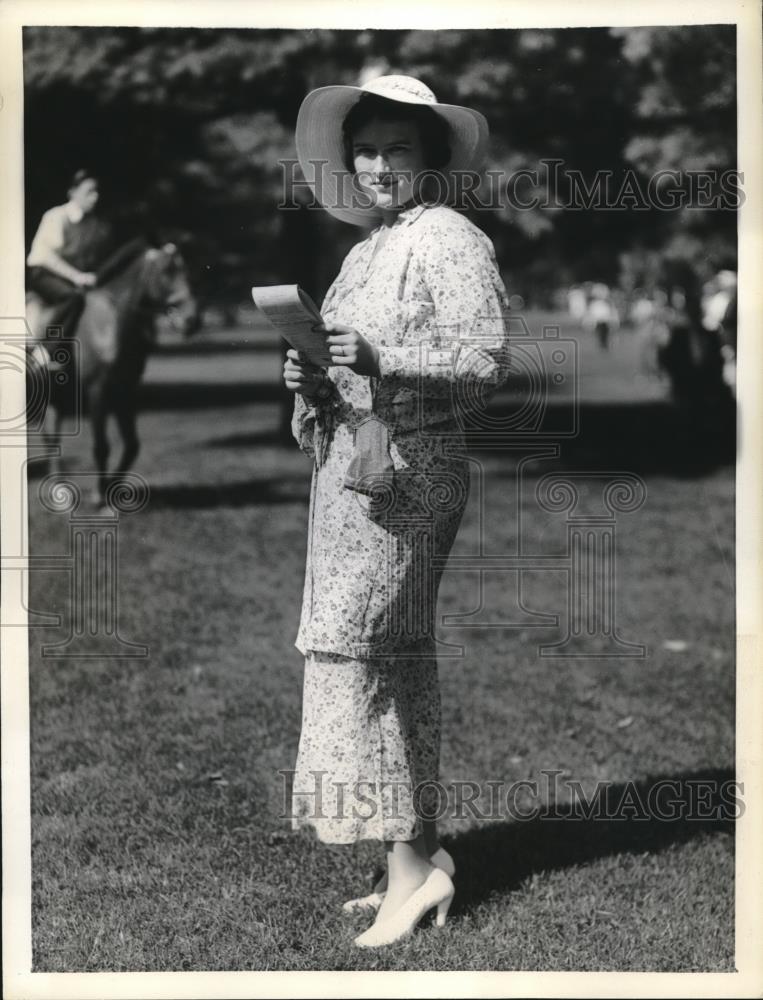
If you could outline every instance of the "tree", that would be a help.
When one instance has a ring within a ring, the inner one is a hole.
[[[613,33],[623,40],[623,55],[636,72],[639,82],[639,98],[636,106],[633,133],[625,149],[626,158],[646,179],[660,171],[679,171],[689,196],[687,207],[675,211],[653,212],[639,236],[633,256],[640,262],[642,272],[654,267],[654,260],[662,256],[689,261],[706,278],[721,268],[736,268],[737,231],[736,199],[723,196],[731,176],[737,169],[736,96],[736,30],[734,25],[701,25],[680,27],[613,29]],[[700,174],[715,178],[705,192],[699,188],[697,179]],[[703,203],[716,199],[723,204],[704,208]]]
[[[546,202],[528,210],[504,200],[499,210],[472,210],[475,221],[491,235],[512,289],[536,298],[554,287],[589,278],[616,281],[619,254],[627,250],[689,247],[693,254],[731,255],[735,246],[734,213],[568,210],[571,170],[590,180],[600,170],[621,178],[630,168],[644,184],[658,168],[725,169],[735,166],[734,35],[729,26],[616,29],[344,30],[40,27],[24,29],[27,230],[29,239],[42,211],[63,197],[68,174],[85,162],[101,175],[106,205],[125,236],[139,231],[159,239],[172,238],[184,248],[201,296],[210,300],[246,302],[251,284],[288,280],[295,274],[320,298],[349,245],[363,233],[315,210],[278,211],[285,185],[280,160],[295,160],[294,126],[300,102],[312,87],[335,83],[357,84],[364,73],[400,72],[423,78],[443,102],[472,104],[487,114],[493,136],[489,167],[509,175],[554,160],[562,167],[537,189]]]

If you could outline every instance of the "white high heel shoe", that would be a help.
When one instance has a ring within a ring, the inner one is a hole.
[[[386,893],[386,889],[380,891],[379,887],[386,882],[386,874],[379,881],[371,894],[345,902],[342,907],[344,911],[349,913],[370,910],[378,910]],[[451,856],[443,847],[439,847],[430,857],[430,862],[436,867],[442,870],[452,879],[455,873],[455,866]]]
[[[363,933],[354,939],[354,945],[363,948],[370,948],[388,945],[408,937],[425,914],[433,908],[437,907],[436,926],[443,927],[455,890],[450,878],[441,868],[434,868],[425,881],[396,912],[393,916],[383,921],[378,921]]]

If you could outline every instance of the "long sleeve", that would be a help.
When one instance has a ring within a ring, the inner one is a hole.
[[[420,324],[418,341],[404,346],[379,346],[380,376],[377,391],[377,410],[400,430],[437,427],[462,414],[479,411],[508,375],[507,294],[498,271],[492,244],[480,230],[458,217],[456,229],[448,218],[447,225],[432,226],[426,233],[411,265],[427,298],[418,303],[424,318]]]

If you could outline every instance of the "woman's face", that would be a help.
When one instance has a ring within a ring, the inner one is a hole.
[[[424,152],[418,127],[415,123],[407,121],[382,121],[375,119],[355,132],[352,141],[352,157],[357,179],[362,190],[371,197],[373,204],[382,210],[397,211],[404,207],[416,193],[417,179],[425,170]]]

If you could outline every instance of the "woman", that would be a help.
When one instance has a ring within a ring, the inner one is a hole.
[[[350,251],[321,308],[332,366],[318,370],[291,349],[284,366],[285,385],[295,393],[293,430],[302,450],[315,458],[310,505],[307,562],[302,614],[296,645],[305,656],[302,728],[293,788],[293,827],[309,823],[328,844],[378,838],[386,844],[387,873],[371,896],[345,905],[378,909],[374,924],[354,941],[360,947],[382,946],[409,934],[423,914],[437,906],[437,923],[443,923],[453,896],[453,861],[438,843],[435,823],[441,718],[433,621],[438,585],[468,497],[468,472],[463,425],[464,413],[477,409],[506,376],[506,296],[489,239],[476,227],[442,202],[453,197],[460,173],[480,166],[487,138],[486,119],[470,109],[440,104],[424,83],[406,76],[385,76],[358,87],[325,87],[309,93],[299,112],[296,137],[301,166],[325,209],[345,222],[376,228]]]

